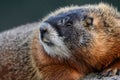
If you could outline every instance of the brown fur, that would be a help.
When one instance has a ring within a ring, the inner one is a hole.
[[[120,22],[119,17],[120,15],[116,12],[115,12],[113,8],[107,5],[102,4],[93,7],[98,7],[99,10],[93,8],[90,8],[90,10],[92,9],[94,10],[89,12],[91,13],[88,13],[89,16],[94,18],[94,20],[93,24],[95,27],[94,31],[91,30],[90,33],[92,33],[93,37],[94,47],[91,43],[91,45],[87,50],[83,48],[75,48],[74,52],[72,57],[68,59],[59,60],[58,58],[51,57],[46,54],[45,52],[41,53],[41,50],[42,51],[45,51],[40,49],[42,47],[38,48],[38,51],[40,51],[40,52],[37,53],[41,56],[36,55],[38,56],[34,58],[36,58],[40,60],[39,65],[40,69],[40,73],[42,76],[43,80],[77,80],[89,73],[94,72],[101,72],[103,69],[105,73],[108,73],[107,69],[109,69],[109,67],[112,72],[115,72],[111,74],[116,74],[117,72],[120,68],[119,60],[120,58],[120,26],[118,23]],[[72,73],[73,71],[74,73],[74,74]],[[33,44],[35,44],[34,42]],[[116,73],[115,71],[116,69]],[[112,12],[114,13],[111,13]],[[38,40],[39,42],[39,39]]]
[[[94,46],[87,47],[87,49],[81,48],[77,48],[73,51],[73,55],[68,59],[69,58],[64,59],[60,59],[57,57],[52,57],[47,54],[40,43],[39,38],[39,30],[38,28],[29,30],[29,32],[26,28],[27,32],[22,33],[23,27],[19,29],[19,28],[12,31],[12,30],[7,32],[1,33],[0,38],[1,40],[0,47],[0,80],[78,80],[85,76],[86,75],[92,72],[97,72],[101,71],[108,72],[108,69],[114,72],[113,74],[116,74],[115,70],[116,71],[120,69],[120,26],[119,22],[120,22],[118,13],[115,13],[114,10],[109,6],[103,5],[105,4],[100,4],[98,7],[104,15],[100,14],[99,9],[97,12],[96,8],[91,7],[90,10],[94,8],[93,12],[88,13],[88,15],[94,17],[94,21],[93,23],[95,27],[95,31],[89,31],[91,32],[93,36]],[[13,35],[15,30],[19,31],[14,33],[17,35]],[[32,25],[32,27],[35,26],[37,25]],[[23,35],[18,35],[16,34],[21,34]],[[9,36],[7,37],[3,38],[5,37],[3,36]],[[112,9],[113,11],[109,11]],[[31,27],[27,27],[30,28],[32,28]],[[106,21],[105,23],[103,22]],[[37,24],[38,27],[38,22]],[[17,38],[15,37],[18,36]]]

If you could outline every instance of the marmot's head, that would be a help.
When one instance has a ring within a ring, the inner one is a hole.
[[[77,49],[80,53],[87,53],[92,52],[96,54],[97,54],[96,51],[100,51],[103,52],[107,51],[106,49],[106,45],[110,45],[106,43],[108,40],[106,36],[106,35],[110,35],[112,29],[110,26],[114,23],[115,26],[114,19],[115,21],[114,17],[118,17],[118,13],[112,8],[109,6],[102,4],[97,5],[91,6],[88,5],[80,7],[69,7],[63,8],[51,14],[43,20],[40,26],[40,41],[45,50],[49,55],[54,56],[65,58],[67,57],[68,59]],[[106,27],[110,27],[111,28],[106,28]],[[112,21],[110,20],[111,18],[112,20]]]

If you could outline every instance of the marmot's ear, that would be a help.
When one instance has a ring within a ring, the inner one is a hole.
[[[89,27],[93,25],[93,18],[92,17],[84,16],[83,23],[84,27]]]

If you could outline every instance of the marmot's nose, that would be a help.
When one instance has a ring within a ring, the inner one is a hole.
[[[41,39],[43,39],[45,34],[47,33],[47,29],[45,28],[40,28]]]
[[[47,34],[48,36],[48,32],[50,24],[48,23],[41,23],[40,26],[40,35],[41,39],[44,39]]]

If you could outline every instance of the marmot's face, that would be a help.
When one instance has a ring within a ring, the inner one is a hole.
[[[41,23],[40,28],[40,41],[42,44],[45,50],[49,55],[54,56],[58,56],[63,58],[64,57],[70,57],[72,52],[73,52],[75,48],[88,47],[90,42],[92,38],[91,34],[89,33],[89,29],[92,29],[92,26],[93,18],[86,15],[84,11],[80,10],[75,10],[77,11],[70,11],[65,13],[61,13],[56,16],[52,16],[50,17],[46,20]]]

